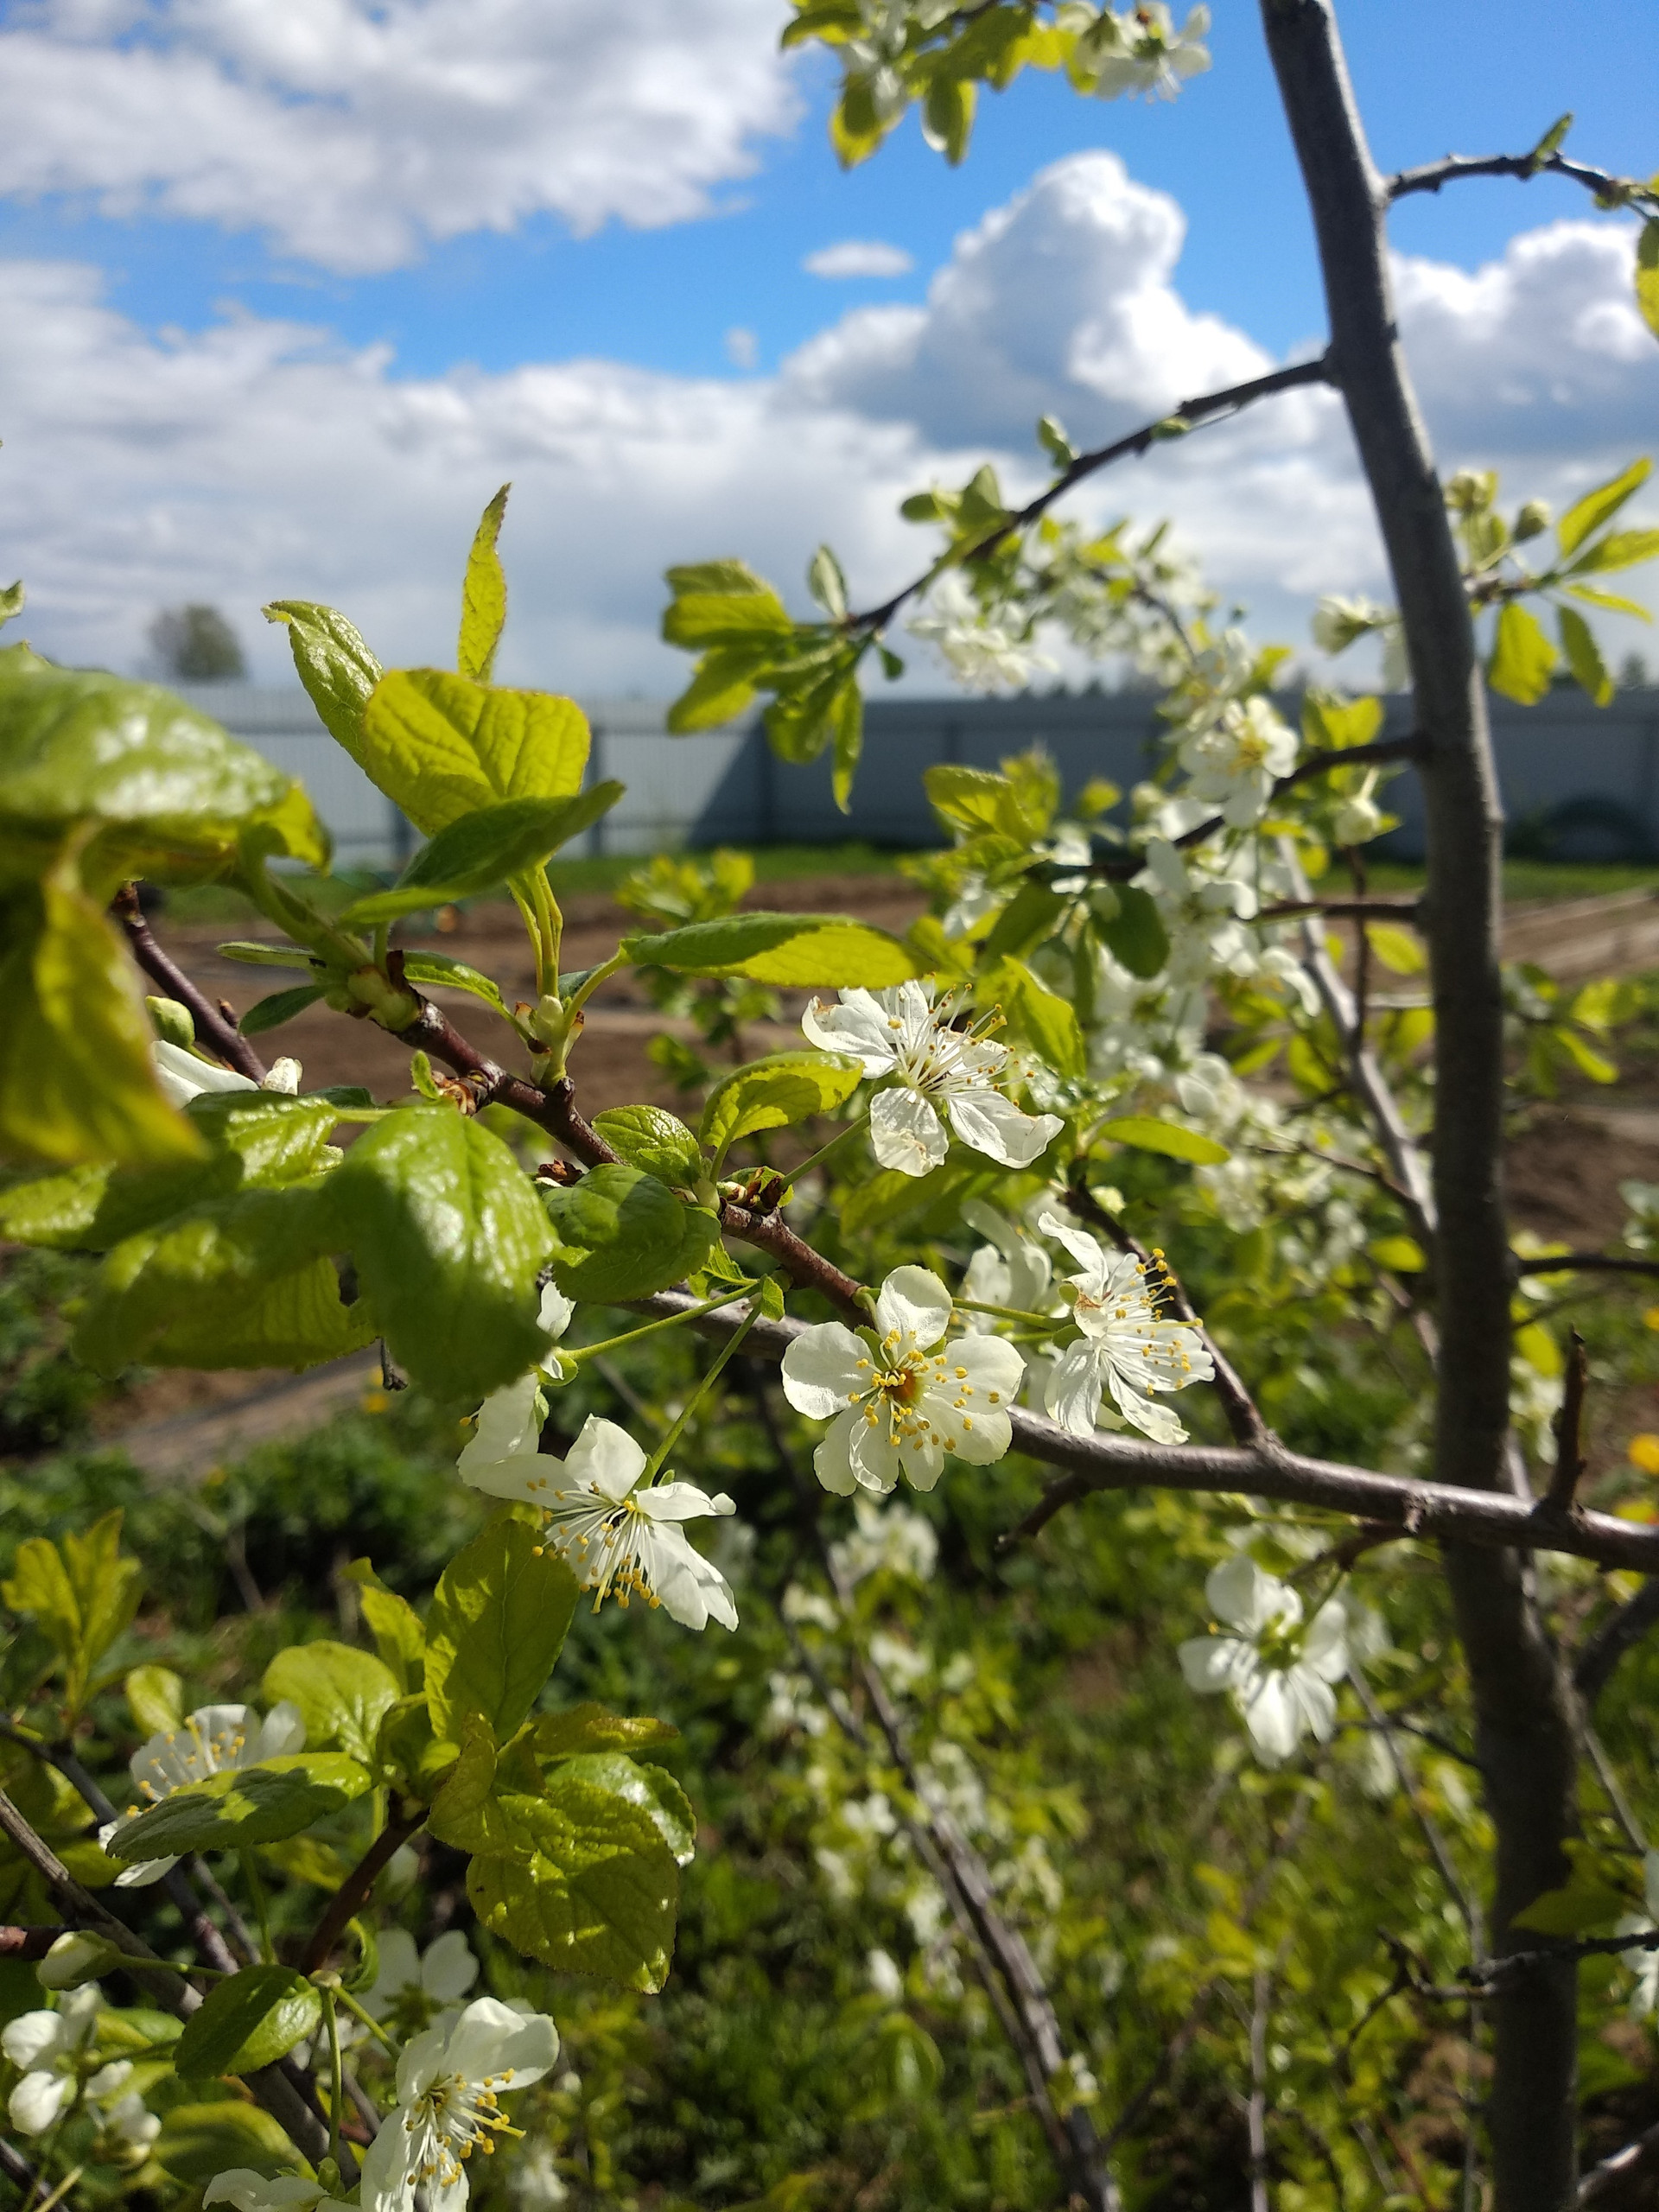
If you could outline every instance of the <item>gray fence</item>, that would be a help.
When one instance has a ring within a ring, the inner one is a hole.
[[[922,769],[944,761],[994,768],[1003,756],[1040,743],[1054,759],[1068,792],[1100,776],[1127,790],[1147,775],[1160,753],[1160,726],[1150,698],[1115,694],[1049,698],[869,701],[864,754],[848,816],[835,808],[827,759],[802,768],[776,760],[753,718],[728,729],[677,739],[664,733],[661,703],[634,700],[585,700],[594,734],[589,776],[622,780],[627,796],[583,841],[588,853],[642,854],[676,847],[862,839],[885,846],[920,846],[938,841],[919,781]],[[1530,709],[1493,700],[1493,725],[1506,810],[1516,845],[1545,856],[1590,860],[1659,856],[1659,690],[1633,690],[1598,710],[1574,689],[1562,688]],[[341,865],[393,866],[408,855],[415,842],[409,826],[324,731],[299,688],[223,684],[180,687],[183,694],[305,784],[334,836]],[[1389,785],[1389,804],[1402,823],[1389,843],[1403,858],[1421,853],[1422,807],[1415,773],[1403,773]],[[1408,700],[1389,699],[1386,728],[1402,734],[1411,727]]]

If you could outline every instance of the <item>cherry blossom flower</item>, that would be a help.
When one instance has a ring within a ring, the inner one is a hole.
[[[1243,702],[1230,701],[1215,719],[1187,736],[1179,746],[1179,758],[1191,777],[1190,795],[1219,809],[1224,822],[1234,828],[1251,828],[1265,812],[1277,780],[1294,766],[1299,747],[1297,737],[1266,699],[1257,696]]]
[[[672,1481],[638,1488],[648,1455],[626,1431],[608,1421],[589,1416],[566,1459],[535,1450],[540,1416],[532,1416],[503,1452],[499,1434],[485,1435],[480,1415],[480,1433],[461,1453],[459,1471],[469,1484],[493,1496],[528,1500],[547,1516],[546,1544],[569,1561],[584,1589],[595,1592],[594,1610],[611,1594],[625,1607],[636,1593],[684,1625],[700,1630],[712,1618],[732,1630],[738,1622],[733,1593],[725,1578],[690,1544],[680,1524],[688,1519],[733,1514],[734,1503],[724,1493],[712,1497],[693,1484]]]
[[[480,1965],[462,1930],[452,1929],[442,1933],[422,1954],[406,1929],[393,1926],[378,1937],[377,1979],[359,2001],[378,2019],[394,2014],[423,2026],[439,2008],[459,2004],[477,1980]]]
[[[835,1007],[815,998],[802,1018],[803,1031],[820,1048],[859,1057],[868,1078],[897,1077],[896,1087],[878,1092],[871,1104],[871,1142],[880,1165],[917,1177],[944,1161],[949,1141],[938,1109],[942,1105],[954,1133],[963,1143],[1006,1166],[1028,1167],[1064,1125],[1053,1114],[1027,1115],[995,1086],[1007,1071],[1008,1048],[987,1039],[982,1029],[959,1030],[950,1026],[950,999],[936,1005],[924,985],[913,981],[874,994],[863,988],[842,990]]]
[[[470,2193],[467,2164],[475,2149],[493,2153],[495,2136],[508,2126],[499,2107],[503,2094],[533,2085],[556,2060],[560,2042],[552,2021],[537,2013],[525,2014],[495,1999],[483,1998],[468,2005],[448,2029],[431,2028],[405,2045],[396,2072],[397,2102],[363,2158],[361,2197],[364,2212],[411,2212],[419,2189],[430,2212],[461,2212]],[[251,2206],[238,2212],[264,2212]]]
[[[464,1479],[477,1488],[493,1488],[482,1477],[486,1469],[514,1462],[536,1462],[546,1403],[542,1368],[538,1364],[486,1399],[476,1417],[474,1433],[461,1453],[458,1466]],[[575,1313],[575,1305],[550,1282],[542,1292],[538,1319],[540,1326],[555,1343],[563,1337]],[[518,1468],[520,1474],[540,1471],[532,1465]],[[521,1492],[493,1491],[492,1494],[518,1496]]]
[[[1305,1733],[1325,1743],[1333,1732],[1337,1711],[1333,1685],[1348,1672],[1350,1662],[1347,1616],[1340,1600],[1329,1599],[1306,1624],[1299,1593],[1241,1554],[1212,1569],[1205,1590],[1211,1611],[1229,1632],[1183,1641],[1178,1655],[1187,1685],[1200,1694],[1228,1693],[1263,1764],[1275,1767],[1293,1755]]]
[[[1054,667],[1052,658],[1034,650],[1010,625],[988,614],[956,570],[941,575],[931,588],[924,609],[909,619],[911,634],[932,644],[955,675],[965,686],[982,691],[1025,689],[1034,673]]]
[[[229,2203],[236,2212],[358,2212],[354,2204],[329,2196],[320,2183],[289,2173],[269,2177],[251,2169],[230,2169],[218,2175],[202,2193],[204,2211],[218,2203]]]
[[[963,1223],[990,1241],[975,1250],[963,1275],[963,1299],[1027,1313],[1042,1312],[1052,1285],[1052,1268],[1048,1252],[1028,1230],[1006,1218],[983,1200],[970,1198],[963,1202],[960,1211]],[[965,1325],[971,1331],[988,1333],[996,1326],[993,1316],[965,1314]]]
[[[199,1783],[215,1773],[246,1767],[303,1748],[306,1728],[297,1707],[285,1700],[275,1706],[262,1722],[251,1707],[238,1704],[210,1705],[191,1713],[177,1730],[157,1732],[131,1756],[129,1770],[139,1799],[122,1816],[100,1827],[98,1840],[105,1847],[141,1814],[179,1789]],[[117,1878],[117,1887],[143,1887],[162,1878],[178,1863],[175,1856],[130,1862]]]
[[[11,2091],[8,2109],[12,2124],[22,2135],[41,2135],[76,2099],[85,2051],[92,2037],[102,2000],[97,1986],[89,1985],[68,1996],[58,2009],[26,2012],[8,2023],[0,2035],[0,2050],[22,2076]]]
[[[1063,1351],[1046,1383],[1045,1401],[1048,1414],[1073,1433],[1092,1434],[1107,1389],[1124,1416],[1142,1433],[1164,1444],[1184,1441],[1187,1433],[1172,1409],[1156,1404],[1155,1398],[1211,1377],[1214,1367],[1197,1327],[1160,1315],[1157,1303],[1162,1282],[1131,1254],[1108,1255],[1094,1236],[1046,1212],[1039,1226],[1082,1263],[1084,1272],[1069,1279],[1077,1292],[1074,1316],[1084,1337]]]
[[[1087,65],[1093,74],[1087,88],[1097,98],[1111,99],[1124,95],[1174,99],[1185,80],[1210,68],[1211,57],[1202,41],[1210,27],[1210,10],[1203,4],[1192,8],[1179,33],[1174,30],[1171,11],[1163,0],[1143,0],[1143,4],[1120,14],[1107,10],[1098,20],[1101,31],[1116,33],[1116,52],[1109,48],[1102,57],[1097,46],[1088,52]]]
[[[950,1453],[972,1465],[988,1465],[1005,1456],[1012,1440],[1008,1411],[1020,1386],[1024,1363],[1017,1349],[998,1338],[976,1334],[944,1343],[952,1309],[951,1295],[937,1276],[918,1266],[905,1266],[889,1274],[876,1300],[874,1344],[837,1322],[809,1327],[790,1344],[782,1365],[783,1389],[791,1405],[808,1416],[833,1423],[815,1452],[815,1468],[824,1488],[844,1496],[859,1489],[890,1493],[901,1471],[918,1491],[933,1489]]]
[[[162,1039],[152,1039],[153,1063],[162,1090],[173,1105],[182,1108],[194,1098],[206,1094],[264,1091],[290,1096],[297,1094],[302,1072],[301,1062],[288,1056],[275,1060],[262,1084]]]

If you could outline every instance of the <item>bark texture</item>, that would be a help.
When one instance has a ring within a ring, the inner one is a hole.
[[[1482,1490],[1508,1488],[1509,1298],[1501,1149],[1503,1046],[1498,949],[1502,826],[1481,674],[1442,491],[1400,348],[1385,253],[1388,188],[1373,166],[1354,105],[1331,0],[1261,0],[1268,42],[1313,215],[1330,315],[1332,379],[1343,393],[1389,556],[1413,673],[1428,844],[1428,887],[1423,907],[1435,1004],[1437,1102],[1433,1168],[1441,1351],[1433,1461],[1436,1480]],[[1571,1690],[1535,1605],[1525,1557],[1446,1548],[1446,1570],[1477,1706],[1478,1750],[1497,1838],[1493,1926],[1498,1954],[1525,1945],[1509,1926],[1514,1912],[1567,1876],[1563,1842],[1573,1828],[1577,1728]],[[1576,1974],[1566,1962],[1516,1977],[1494,2005],[1495,2075],[1489,2111],[1497,2212],[1558,2212],[1573,2200],[1575,2177]]]

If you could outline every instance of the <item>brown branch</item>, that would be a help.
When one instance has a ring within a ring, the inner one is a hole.
[[[1627,1602],[1617,1609],[1584,1644],[1574,1664],[1573,1679],[1578,1694],[1586,1705],[1593,1705],[1625,1653],[1659,1623],[1659,1573],[1652,1574]]]
[[[0,2173],[23,2192],[22,2202],[26,2207],[39,2185],[39,2180],[34,2170],[10,2142],[0,2136]]]
[[[1305,899],[1285,900],[1262,908],[1254,918],[1264,921],[1313,914],[1336,918],[1413,921],[1418,914],[1420,902],[1414,899],[1391,899],[1361,897],[1323,899],[1312,897]]]
[[[391,1820],[331,1899],[303,1949],[299,1963],[302,1971],[310,1974],[323,1967],[349,1923],[367,1900],[376,1878],[400,1847],[418,1831],[426,1819],[427,1808],[419,1805]]]
[[[1656,2126],[1597,2164],[1580,2181],[1573,2202],[1574,2208],[1589,2206],[1612,2194],[1623,2194],[1626,2184],[1651,2171],[1659,2162],[1659,2126]]]
[[[157,988],[158,993],[185,1006],[192,1016],[197,1042],[215,1054],[229,1066],[258,1084],[267,1073],[264,1064],[237,1028],[163,950],[155,938],[139,903],[136,884],[129,883],[118,892],[111,908],[139,966]]]
[[[1565,1379],[1563,1398],[1555,1421],[1556,1461],[1543,1503],[1548,1509],[1564,1515],[1574,1511],[1577,1487],[1585,1470],[1582,1433],[1587,1376],[1587,1357],[1584,1338],[1573,1329]]]
[[[1235,414],[1257,400],[1286,390],[1332,381],[1327,358],[1296,364],[1227,389],[1182,401],[1163,416],[1108,445],[1077,456],[1045,491],[958,555],[962,565],[985,557],[1012,534],[1028,527],[1080,481],[1121,459],[1141,455],[1171,435],[1169,425],[1178,421],[1188,429]],[[844,627],[851,632],[880,632],[909,599],[925,587],[936,572],[937,563],[877,607],[849,617]]]
[[[1179,1319],[1195,1329],[1213,1364],[1213,1385],[1236,1443],[1251,1449],[1271,1449],[1276,1441],[1244,1382],[1205,1327],[1178,1279],[1166,1270],[1165,1277],[1171,1306]],[[1068,1186],[1065,1204],[1077,1214],[1103,1230],[1120,1250],[1134,1255],[1148,1273],[1148,1283],[1155,1283],[1157,1276],[1151,1253],[1103,1207],[1084,1181],[1080,1166]]]
[[[1419,192],[1439,193],[1445,184],[1478,177],[1511,178],[1524,183],[1541,175],[1554,175],[1582,186],[1605,205],[1619,207],[1649,202],[1659,213],[1659,197],[1651,188],[1554,152],[1541,157],[1535,154],[1476,157],[1453,155],[1397,173],[1387,180],[1384,189],[1389,203]]]
[[[1009,1413],[1014,1452],[1067,1471],[1026,1518],[1000,1541],[1003,1551],[1035,1533],[1065,1506],[1096,1491],[1154,1488],[1257,1497],[1332,1511],[1410,1539],[1459,1541],[1489,1550],[1558,1552],[1659,1574],[1659,1529],[1587,1510],[1565,1517],[1514,1494],[1389,1475],[1294,1452],[1278,1443],[1262,1449],[1218,1446],[1165,1446],[1102,1431],[1082,1438],[1036,1414],[1014,1407]],[[754,1355],[778,1360],[809,1325],[788,1317],[776,1322],[759,1319],[749,1326],[745,1348]],[[657,1316],[690,1313],[696,1302],[684,1293],[668,1291],[633,1303],[638,1311]],[[721,1341],[740,1324],[722,1310],[699,1317],[691,1325]]]

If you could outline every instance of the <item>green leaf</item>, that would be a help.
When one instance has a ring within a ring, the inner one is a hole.
[[[1617,1065],[1595,1049],[1571,1027],[1561,1025],[1553,1028],[1550,1033],[1555,1041],[1588,1078],[1603,1085],[1618,1081],[1618,1071]]]
[[[1590,573],[1611,571],[1641,564],[1659,556],[1659,530],[1649,529],[1611,533],[1590,546],[1573,564],[1568,573],[1576,576]]]
[[[1414,1239],[1402,1234],[1374,1240],[1367,1248],[1369,1256],[1380,1266],[1395,1273],[1418,1274],[1424,1271],[1427,1263],[1423,1250]]]
[[[266,1963],[248,1967],[215,1986],[187,2023],[174,2051],[174,2063],[181,2076],[243,2075],[277,2062],[320,2024],[322,2009],[321,1994],[306,1976],[293,1967]]]
[[[26,602],[26,594],[23,583],[20,579],[10,586],[0,589],[0,626],[21,613]]]
[[[1493,651],[1488,664],[1487,679],[1491,690],[1521,703],[1535,703],[1548,693],[1552,671],[1557,664],[1556,652],[1531,612],[1512,600],[1503,606],[1498,616]]]
[[[849,1100],[862,1078],[862,1061],[842,1054],[804,1050],[778,1053],[739,1069],[723,1080],[709,1096],[702,1119],[701,1137],[720,1162],[734,1141],[760,1131],[791,1125],[814,1116],[835,1111]]]
[[[169,1669],[154,1665],[143,1665],[129,1669],[124,1684],[128,1705],[137,1728],[145,1736],[180,1728],[183,1724],[184,1711],[181,1679]]]
[[[296,671],[324,726],[349,754],[361,764],[361,735],[365,709],[384,671],[353,626],[334,608],[308,602],[279,600],[263,607],[267,620],[286,624]]]
[[[1128,1116],[1105,1122],[1097,1133],[1101,1138],[1196,1165],[1217,1165],[1231,1157],[1228,1148],[1210,1137],[1173,1123],[1146,1116]]]
[[[506,880],[540,868],[558,848],[591,826],[623,796],[625,785],[609,779],[569,798],[510,800],[461,817],[440,833],[410,862],[395,887],[354,901],[336,918],[340,926],[351,928],[388,922],[403,915],[480,895]]]
[[[429,1621],[424,1669],[425,1688],[435,1734],[458,1742],[467,1714],[480,1715],[499,1741],[512,1735],[527,1716],[559,1656],[576,1603],[577,1584],[569,1567],[550,1550],[543,1550],[526,1524],[505,1515],[490,1524],[451,1561],[439,1582]]]
[[[516,1848],[510,1853],[477,1855],[467,1871],[467,1894],[482,1924],[524,1954],[563,1971],[596,1975],[646,1993],[661,1988],[669,1970],[678,1896],[678,1869],[651,1811],[577,1771],[575,1761],[553,1770],[543,1797],[507,1794],[498,1802]]]
[[[647,936],[625,938],[621,948],[634,963],[701,976],[736,977],[796,987],[885,988],[916,975],[914,958],[899,941],[880,930],[835,916],[793,915],[762,912],[742,913]]]
[[[817,602],[835,622],[845,621],[849,609],[845,577],[835,554],[825,543],[817,548],[809,566],[807,578],[809,589]]]
[[[1169,941],[1157,905],[1148,892],[1128,884],[1115,886],[1119,912],[1107,922],[1096,924],[1096,932],[1109,951],[1130,975],[1145,981],[1160,973],[1169,957]]]
[[[574,1755],[558,1770],[561,1778],[579,1779],[641,1808],[650,1818],[678,1866],[684,1866],[696,1854],[696,1816],[683,1790],[670,1773],[653,1764],[639,1763],[616,1751]]]
[[[683,647],[752,643],[758,637],[774,639],[791,635],[796,626],[773,588],[739,561],[732,560],[669,569],[666,578],[676,597],[663,616],[662,634],[666,642]]]
[[[464,816],[507,799],[574,797],[581,788],[591,741],[586,719],[574,701],[550,694],[489,688],[448,671],[420,669],[387,672],[369,697],[354,754],[368,775],[428,837]]]
[[[970,80],[940,68],[936,71],[928,86],[924,105],[923,133],[928,145],[943,153],[951,166],[960,165],[969,146],[976,101],[977,86]]]
[[[671,1185],[690,1185],[703,1174],[702,1154],[696,1135],[672,1114],[652,1105],[607,1109],[594,1116],[593,1126],[626,1164]],[[3,1222],[3,1196],[0,1194],[0,1222]]]
[[[66,1533],[61,1545],[68,1580],[76,1601],[80,1622],[79,1662],[75,1671],[81,1683],[91,1682],[105,1654],[129,1626],[137,1611],[143,1573],[137,1560],[120,1555],[123,1511],[116,1510],[101,1516],[83,1535],[72,1530]]]
[[[1659,337],[1659,218],[1650,218],[1645,221],[1638,238],[1635,263],[1635,293],[1639,312],[1656,337]]]
[[[689,734],[724,725],[743,712],[755,698],[754,680],[769,664],[770,650],[745,647],[716,648],[703,655],[688,687],[670,707],[665,725],[671,734]]]
[[[279,2123],[259,2106],[228,2099],[223,2101],[173,2106],[165,2114],[153,2149],[156,2162],[178,2182],[200,2188],[221,2173],[238,2168],[251,2169],[266,2177],[307,2174],[308,2168]]]
[[[1001,1005],[1014,1036],[1058,1075],[1079,1077],[1087,1071],[1087,1049],[1074,1009],[1066,1000],[1048,988],[1020,960],[1005,959],[983,977],[977,995],[981,1003]]]
[[[1599,707],[1606,706],[1614,695],[1616,686],[1605,664],[1591,627],[1575,610],[1563,606],[1557,608],[1559,628],[1563,652],[1575,680]]]
[[[112,1836],[107,1847],[110,1857],[128,1861],[213,1849],[239,1849],[291,1837],[342,1808],[368,1790],[371,1777],[364,1766],[343,1754],[305,1752],[283,1755],[243,1769],[223,1771],[187,1789],[175,1789]]]
[[[267,1706],[286,1700],[296,1706],[305,1723],[305,1742],[311,1749],[338,1748],[365,1765],[372,1765],[381,1718],[404,1692],[403,1683],[381,1660],[346,1644],[320,1639],[280,1651],[265,1669],[261,1688]]]
[[[1302,715],[1303,733],[1309,745],[1322,749],[1343,749],[1370,742],[1379,733],[1385,714],[1381,698],[1370,695],[1348,701],[1313,688],[1305,695]]]
[[[382,1661],[397,1680],[401,1694],[424,1688],[425,1630],[411,1605],[381,1584],[368,1558],[355,1560],[344,1570],[345,1578],[359,1586],[359,1604]]]
[[[247,1010],[238,1024],[240,1033],[247,1037],[264,1033],[286,1024],[327,995],[327,987],[318,984],[297,986],[266,995]]]
[[[0,895],[0,1154],[33,1165],[63,1166],[108,1160],[135,1166],[180,1162],[200,1156],[204,1147],[188,1121],[167,1102],[156,1079],[151,1054],[153,1032],[132,964],[99,904],[60,872]]]
[[[208,1203],[122,1241],[105,1260],[82,1311],[73,1341],[78,1357],[110,1376],[140,1359],[163,1365],[303,1368],[363,1347],[379,1332],[367,1302],[345,1306],[329,1254],[344,1242],[325,1185],[245,1191],[229,1199]]]
[[[998,918],[982,944],[981,958],[993,963],[1009,955],[1021,959],[1052,934],[1053,927],[1070,901],[1044,883],[1029,880],[1023,883]]]
[[[461,675],[488,684],[506,615],[507,594],[505,573],[496,548],[505,513],[511,486],[504,484],[485,508],[471,548],[464,579],[457,664]]]
[[[553,1241],[533,1185],[504,1141],[446,1104],[422,1104],[401,1110],[360,1135],[330,1181],[362,1283],[394,1357],[436,1397],[474,1402],[523,1374],[547,1344],[538,1320],[537,1276]]]
[[[128,875],[191,879],[216,872],[234,857],[238,830],[254,822],[282,820],[290,833],[286,848],[292,856],[326,865],[327,836],[302,798],[297,813],[286,809],[298,790],[292,779],[207,716],[157,686],[104,673],[57,669],[20,645],[0,651],[0,825],[22,836],[53,838],[73,827],[90,844],[80,860],[84,880],[93,895],[105,898]]]
[[[79,1601],[61,1554],[48,1538],[35,1537],[25,1539],[17,1548],[11,1577],[0,1586],[0,1598],[10,1611],[32,1619],[58,1652],[66,1667],[73,1669],[81,1643],[82,1624]]]
[[[830,715],[833,746],[832,766],[832,790],[837,808],[844,814],[849,811],[853,782],[861,753],[863,739],[863,696],[855,676],[842,684],[835,696]]]
[[[1564,588],[1574,599],[1605,610],[1627,614],[1650,625],[1653,619],[1650,610],[1633,600],[1580,583],[1572,583]]]
[[[584,1702],[559,1713],[543,1716],[535,1723],[534,1745],[538,1757],[551,1759],[602,1751],[635,1751],[679,1739],[679,1730],[654,1718],[618,1715],[593,1702]]]
[[[1365,925],[1368,942],[1378,959],[1393,975],[1406,976],[1421,972],[1427,964],[1425,951],[1418,938],[1407,930],[1389,924],[1369,923]]]
[[[1574,113],[1570,111],[1560,115],[1538,141],[1529,158],[1535,169],[1545,161],[1548,156],[1559,150],[1574,121]]]
[[[719,1218],[709,1209],[683,1204],[661,1180],[626,1164],[596,1166],[573,1185],[549,1187],[542,1195],[554,1243],[554,1281],[567,1296],[603,1304],[652,1295],[696,1270],[719,1237]]]
[[[1540,1934],[1564,1936],[1580,1936],[1612,1923],[1630,1908],[1632,1897],[1599,1862],[1600,1855],[1583,1845],[1571,1852],[1572,1871],[1567,1883],[1542,1893],[1511,1918],[1511,1926]]]
[[[1635,461],[1618,475],[1589,492],[1567,510],[1558,523],[1556,532],[1561,556],[1568,556],[1611,518],[1650,476],[1652,463],[1644,457]]]

